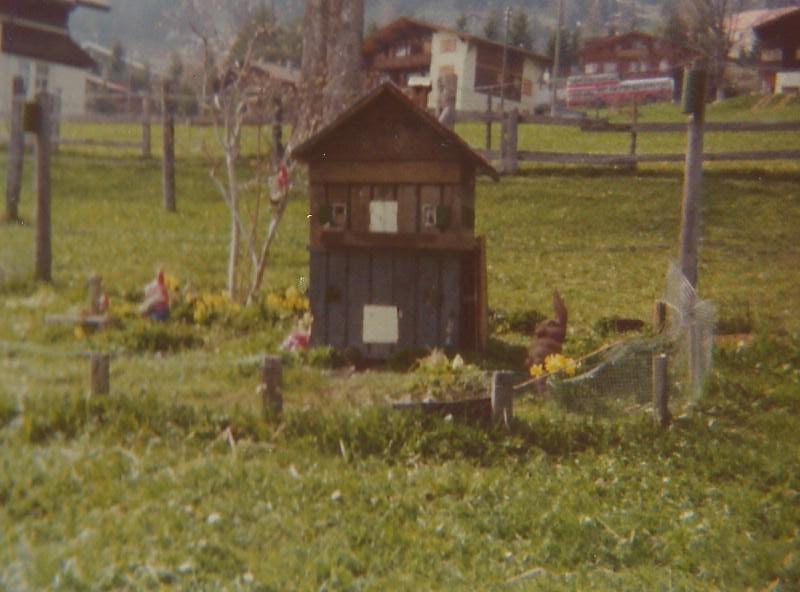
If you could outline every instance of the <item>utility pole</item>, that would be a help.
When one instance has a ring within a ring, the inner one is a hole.
[[[557,84],[560,65],[561,31],[562,26],[563,4],[563,0],[559,0],[557,14],[556,33],[555,37],[554,60],[551,79],[553,87],[552,89],[551,110],[550,114],[552,118],[558,114],[557,101]]]
[[[500,106],[501,115],[504,115],[504,102],[506,91],[507,54],[507,50],[509,38],[510,7],[506,7],[504,20],[505,24],[505,32],[502,59],[501,82],[500,89],[501,91]]]

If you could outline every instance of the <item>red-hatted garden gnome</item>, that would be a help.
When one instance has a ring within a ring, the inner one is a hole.
[[[165,284],[164,273],[163,269],[159,268],[155,279],[146,285],[144,291],[144,301],[139,310],[142,315],[153,320],[166,321],[169,315],[169,292]]]

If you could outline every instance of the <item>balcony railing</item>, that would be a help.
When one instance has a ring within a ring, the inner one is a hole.
[[[427,53],[421,53],[403,56],[393,56],[377,55],[372,58],[372,67],[376,69],[387,70],[395,69],[418,68],[426,68],[430,66],[431,60],[431,54]]]

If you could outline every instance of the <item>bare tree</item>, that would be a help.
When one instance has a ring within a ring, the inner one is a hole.
[[[690,25],[690,33],[692,42],[702,53],[708,69],[712,88],[716,90],[717,99],[724,99],[725,75],[726,67],[729,61],[729,55],[734,42],[734,33],[735,15],[747,8],[749,4],[748,0],[683,0],[682,7],[686,20]]]
[[[288,200],[288,178],[292,165],[271,166],[269,155],[260,153],[251,162],[243,163],[241,141],[245,119],[258,105],[271,104],[281,89],[255,84],[253,50],[261,36],[270,34],[274,21],[261,27],[249,27],[250,35],[242,52],[241,37],[234,53],[232,40],[252,18],[260,3],[250,0],[183,0],[181,14],[204,57],[204,75],[198,91],[203,106],[212,117],[216,137],[223,156],[213,161],[210,174],[230,213],[230,233],[227,278],[227,290],[232,299],[251,301],[260,288],[267,260]],[[295,103],[295,121],[290,147],[299,143],[334,118],[362,93],[364,86],[362,50],[363,36],[363,0],[306,0],[303,26],[303,52],[300,83]],[[247,170],[250,178],[243,178],[243,170]]]
[[[226,287],[231,299],[251,302],[260,288],[270,249],[273,243],[288,200],[288,172],[283,163],[274,168],[268,149],[262,149],[261,134],[261,117],[257,117],[257,153],[245,163],[241,149],[242,135],[247,118],[252,117],[267,105],[272,105],[283,91],[279,83],[265,82],[257,76],[252,50],[261,35],[270,35],[269,24],[253,29],[241,55],[230,55],[231,37],[222,33],[218,21],[209,17],[209,10],[220,8],[207,0],[191,0],[187,5],[188,25],[202,48],[203,62],[203,79],[198,90],[201,105],[211,116],[216,139],[222,154],[221,158],[208,151],[211,162],[209,174],[229,210],[230,218],[229,250]]]

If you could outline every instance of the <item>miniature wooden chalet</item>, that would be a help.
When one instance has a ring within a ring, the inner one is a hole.
[[[437,347],[449,350],[482,349],[487,337],[486,263],[484,239],[474,235],[476,174],[483,173],[497,179],[498,173],[459,137],[417,106],[391,83],[384,83],[364,97],[323,130],[293,150],[293,157],[308,164],[310,188],[310,302],[313,319],[311,345],[329,345],[343,351],[356,350],[366,358],[381,359],[404,349]]]

